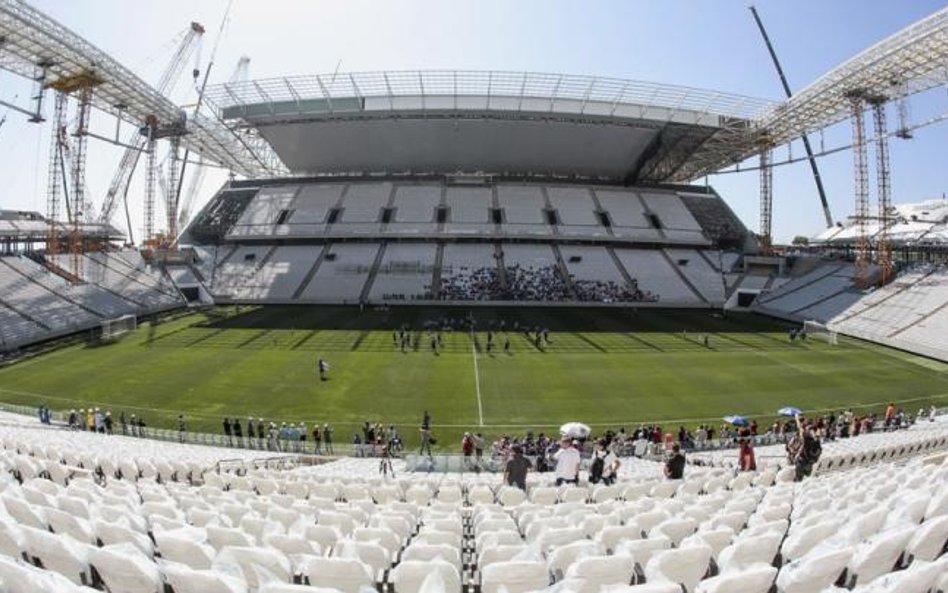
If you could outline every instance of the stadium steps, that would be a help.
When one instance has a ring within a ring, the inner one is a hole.
[[[893,338],[905,331],[923,323],[923,322],[948,308],[948,300],[946,302],[929,312],[923,316],[887,335],[888,338]]]
[[[498,243],[494,243],[494,254],[495,264],[497,268],[498,277],[502,290],[506,293],[509,289],[509,284],[508,280],[504,253],[502,244]]]
[[[107,317],[102,313],[97,311],[81,302],[55,291],[48,287],[38,282],[31,277],[15,267],[8,264],[4,259],[0,258],[0,262],[17,274],[60,299],[70,303],[96,317],[103,318]]]
[[[130,274],[128,269],[122,270],[120,266],[110,264],[112,260],[107,257],[100,259],[92,256],[98,254],[85,253],[84,256],[91,261],[120,275],[150,290],[154,290],[170,296],[174,296],[159,288],[144,282],[134,275]]]
[[[635,287],[637,286],[637,282],[629,273],[615,252],[613,247],[609,246],[606,249],[614,264],[624,279],[629,288]]]
[[[710,258],[705,250],[698,249],[694,251],[696,251],[707,263],[712,269],[719,273],[723,273],[721,267],[720,262],[715,262]]]
[[[661,222],[661,218],[654,211],[650,209],[648,205],[636,191],[634,194],[635,198],[641,206],[641,210],[647,219],[651,220],[653,217]],[[663,241],[667,238],[663,228],[660,225],[654,229]]]
[[[327,243],[323,245],[323,247],[313,264],[307,272],[300,283],[300,284],[294,292],[291,298],[297,301],[306,289],[317,272],[326,255],[330,251],[331,244]]]
[[[765,298],[758,300],[758,304],[763,305],[774,300],[785,297],[804,288],[820,282],[843,269],[844,265],[828,265],[826,272],[804,283],[793,286],[789,289],[768,294]],[[788,287],[789,283],[784,285]]]
[[[608,213],[602,206],[595,191],[589,190],[588,192],[591,197],[593,204],[596,209],[597,216],[601,213]],[[605,228],[606,233],[611,237],[615,235],[611,225]],[[610,220],[611,222],[611,215]]]
[[[571,274],[570,274],[557,244],[554,242],[551,246],[557,263],[556,267],[564,281],[571,298],[574,300],[576,299],[576,293]]]
[[[873,302],[864,308],[858,310],[846,316],[837,318],[832,320],[833,324],[843,323],[853,318],[857,317],[881,304],[882,304],[914,287],[919,283],[924,281],[934,274],[936,270],[932,270],[911,284],[905,284],[900,286],[889,294],[877,301]]]
[[[438,243],[436,247],[435,263],[432,272],[431,290],[432,296],[435,300],[439,300],[441,291],[441,273],[443,261],[444,243]]]
[[[168,296],[180,297],[180,293],[170,292],[159,281],[157,286],[148,284],[140,279],[142,275],[148,276],[147,274],[120,257],[111,257],[106,253],[102,253],[103,257],[101,260],[93,257],[91,253],[85,253],[86,257],[113,271],[133,280],[137,283]]]
[[[50,327],[36,318],[20,310],[12,305],[4,299],[0,298],[0,305],[8,309],[23,318],[37,325],[47,331],[52,331]]]
[[[664,248],[660,250],[662,256],[672,269],[689,289],[698,299],[700,301],[706,304],[711,304],[708,300],[693,283],[679,268],[675,261]]]
[[[359,296],[359,300],[363,302],[367,301],[373,285],[376,278],[388,244],[384,242],[380,244],[380,245],[373,263],[371,270]]]
[[[790,311],[791,314],[797,314],[805,310],[821,304],[840,295],[841,294],[848,291],[849,289],[848,287],[816,300],[808,303],[794,310]]]
[[[273,256],[276,251],[279,247],[278,245],[273,245],[270,249],[264,256],[255,266],[255,273],[264,267]]]

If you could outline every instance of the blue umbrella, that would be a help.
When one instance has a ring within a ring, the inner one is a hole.
[[[749,421],[744,417],[739,415],[723,416],[723,420],[735,426],[741,427],[745,427],[749,425]]]
[[[796,417],[801,415],[802,413],[800,409],[792,406],[787,406],[789,407],[784,407],[778,410],[777,414],[781,416],[792,417]]]

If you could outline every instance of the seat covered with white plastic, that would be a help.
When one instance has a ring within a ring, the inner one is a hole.
[[[522,593],[531,592],[548,586],[550,581],[548,569],[545,563],[538,561],[512,561],[494,562],[481,571],[481,587],[482,593]]]
[[[720,571],[741,570],[757,563],[771,564],[776,556],[783,537],[781,533],[772,532],[754,536],[741,536],[737,538],[728,546],[719,553],[717,560]]]
[[[441,560],[450,564],[460,573],[462,569],[462,563],[460,550],[451,546],[443,544],[438,545],[426,544],[417,544],[413,543],[403,550],[401,556],[401,561],[431,561],[436,559]]]
[[[890,529],[874,536],[865,541],[856,548],[848,566],[851,584],[866,583],[892,570],[916,529],[915,525],[908,524]]]
[[[154,562],[148,558],[135,546],[131,544],[118,544],[92,549],[89,553],[89,561],[95,568],[110,593],[163,593],[163,581],[160,571]]]
[[[360,593],[364,587],[374,588],[375,582],[370,568],[359,560],[352,558],[329,557],[325,558],[309,558],[303,568],[310,584],[317,587],[328,587],[337,589],[343,593]]]
[[[243,576],[244,580],[251,589],[257,589],[262,583],[274,581],[288,583],[292,581],[292,568],[288,559],[281,553],[271,548],[226,546],[218,554],[213,560],[212,568],[233,574],[236,568]]]
[[[165,580],[173,589],[175,593],[248,593],[247,585],[241,578],[218,571],[212,570],[198,570],[176,562],[159,561],[159,567]]]
[[[925,520],[918,528],[906,546],[906,552],[910,559],[915,560],[933,561],[937,558],[948,542],[948,515],[942,515]]]
[[[157,531],[153,533],[154,538],[162,558],[166,560],[183,564],[193,569],[210,569],[216,553],[213,547],[197,538],[187,530],[174,530],[172,531]]]
[[[550,551],[547,555],[547,563],[550,573],[557,578],[561,578],[565,575],[568,568],[578,559],[590,556],[603,556],[606,554],[605,547],[599,542],[588,540],[579,540],[574,542],[559,546]]]
[[[644,571],[647,581],[665,581],[682,584],[688,593],[692,592],[695,586],[708,571],[712,549],[708,546],[696,546],[694,547],[665,550],[658,552],[652,556],[646,565]]]
[[[853,554],[852,548],[847,548],[820,547],[812,550],[804,556],[782,566],[778,575],[776,582],[778,593],[809,593],[815,591],[820,591],[836,582],[844,571]]]
[[[395,593],[423,593],[441,591],[448,593],[461,592],[461,581],[460,574],[454,566],[439,559],[429,561],[407,560],[400,563],[393,569],[389,576],[389,580],[394,586]]]
[[[758,563],[741,567],[708,579],[703,580],[696,585],[695,593],[768,593],[778,572],[777,568],[764,563]]]
[[[29,556],[39,561],[43,568],[53,571],[65,577],[75,584],[91,584],[91,573],[89,563],[89,553],[93,548],[89,545],[78,542],[69,537],[64,537],[50,532],[23,526],[22,531],[25,537],[26,550]]]
[[[608,585],[629,584],[635,573],[635,564],[633,559],[625,556],[591,556],[577,559],[566,571],[566,579],[583,582],[582,591],[598,592],[601,587]]]

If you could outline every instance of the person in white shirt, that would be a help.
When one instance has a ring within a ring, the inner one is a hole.
[[[563,438],[560,444],[560,448],[553,456],[556,462],[555,471],[556,485],[559,486],[565,484],[578,484],[578,477],[581,459],[580,453],[569,438]]]

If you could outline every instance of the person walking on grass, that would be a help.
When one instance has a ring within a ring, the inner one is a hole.
[[[328,381],[328,372],[330,369],[329,363],[322,358],[318,358],[316,366],[317,366],[317,370],[320,381]]]

